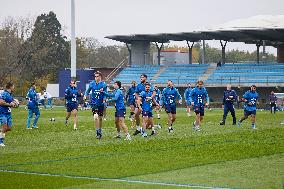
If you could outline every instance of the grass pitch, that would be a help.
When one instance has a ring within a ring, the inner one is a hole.
[[[126,188],[188,188],[282,188],[284,183],[284,126],[279,123],[284,120],[284,112],[278,112],[274,115],[267,111],[257,111],[257,130],[252,130],[249,120],[244,121],[241,128],[231,125],[232,119],[228,116],[226,126],[220,126],[219,122],[222,116],[222,110],[206,111],[204,122],[201,126],[202,131],[197,133],[192,130],[192,123],[195,117],[187,117],[184,109],[177,109],[177,120],[174,126],[174,133],[168,134],[166,123],[166,113],[162,112],[161,124],[163,128],[159,130],[157,136],[145,138],[139,136],[133,137],[133,141],[125,141],[121,139],[114,139],[116,132],[114,125],[114,108],[107,109],[108,117],[103,124],[103,139],[99,141],[95,138],[95,131],[91,111],[79,111],[78,131],[73,131],[72,118],[68,127],[64,126],[65,114],[65,108],[55,108],[55,110],[42,110],[38,125],[40,129],[26,130],[25,125],[27,112],[23,107],[13,111],[13,130],[6,135],[6,147],[0,148],[0,188]],[[241,117],[243,110],[237,110],[237,118]],[[55,117],[55,122],[50,121],[51,117]],[[135,131],[130,129],[131,134]],[[128,119],[126,124],[130,125]]]

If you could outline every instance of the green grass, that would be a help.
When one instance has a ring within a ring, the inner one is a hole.
[[[171,134],[167,133],[166,120],[166,114],[162,112],[162,129],[158,131],[158,135],[154,137],[143,138],[139,136],[134,137],[132,141],[127,141],[114,139],[115,134],[113,108],[108,109],[108,120],[103,123],[103,139],[99,141],[95,139],[95,131],[90,111],[79,111],[79,131],[73,131],[71,121],[68,128],[64,125],[65,111],[62,107],[52,111],[48,110],[42,110],[37,130],[25,130],[27,112],[22,108],[13,111],[13,131],[6,135],[6,147],[0,149],[0,170],[8,170],[13,172],[0,172],[0,188],[143,188],[179,188],[173,185],[169,186],[163,185],[163,183],[181,184],[185,186],[193,185],[203,187],[256,188],[282,188],[284,181],[284,126],[279,124],[284,118],[284,112],[278,112],[275,116],[266,111],[257,111],[257,130],[251,129],[249,120],[244,121],[241,128],[231,125],[232,119],[228,115],[227,126],[220,126],[219,122],[222,115],[222,110],[214,110],[206,113],[201,132],[197,133],[192,130],[193,117],[187,118],[184,108],[177,111],[177,120],[174,125],[175,131]],[[123,179],[118,181],[110,180],[99,180],[96,178]],[[134,181],[144,181],[150,183],[141,183],[125,182],[125,180]],[[49,121],[50,117],[55,117],[55,124]],[[237,118],[243,114],[240,109],[237,113]],[[155,185],[150,182],[161,183]]]

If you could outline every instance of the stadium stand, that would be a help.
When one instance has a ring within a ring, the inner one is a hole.
[[[284,82],[284,64],[278,63],[264,63],[260,64],[254,63],[244,63],[240,64],[226,64],[221,67],[216,68],[216,69],[210,76],[206,82],[207,85],[223,85],[228,83],[242,86],[247,85],[254,84],[262,86],[267,86],[283,84]]]
[[[229,83],[233,85],[245,86],[253,84],[260,86],[277,86],[284,84],[284,63],[264,63],[260,64],[256,63],[227,63],[219,67],[214,68],[205,81],[207,86],[224,86]],[[148,81],[161,85],[165,85],[166,81],[169,79],[173,81],[176,85],[181,87],[186,86],[187,82],[194,83],[205,75],[206,71],[212,68],[212,64],[184,64],[182,65],[171,65],[167,66],[147,65],[133,65],[129,67],[124,68],[113,80],[114,81],[119,80],[126,85],[130,85],[133,80],[137,82],[140,80],[139,76],[143,73],[148,74]]]

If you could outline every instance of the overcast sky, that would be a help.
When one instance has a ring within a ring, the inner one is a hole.
[[[75,0],[76,8],[76,35],[79,37],[94,37],[107,44],[118,44],[111,40],[104,39],[106,35],[129,34],[142,34],[176,32],[189,32],[204,27],[208,27],[224,23],[235,19],[246,18],[257,15],[277,15],[284,14],[284,0]],[[61,24],[65,27],[65,35],[70,38],[70,14],[71,0],[0,0],[0,24],[7,16],[16,17],[23,17],[32,16],[36,17],[42,13],[47,13],[54,10]],[[229,43],[227,48],[237,48],[240,50],[252,50],[256,47],[252,45],[235,44]],[[210,45],[218,47],[219,43],[211,41]],[[275,48],[269,48],[269,51],[275,53]]]

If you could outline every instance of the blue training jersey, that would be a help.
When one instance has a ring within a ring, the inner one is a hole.
[[[136,87],[132,86],[128,89],[127,93],[127,97],[126,98],[130,101],[134,101],[135,100],[135,96],[136,88],[138,87],[134,86]]]
[[[205,100],[209,103],[209,97],[207,92],[205,88],[203,86],[201,89],[197,87],[195,87],[191,92],[190,96],[191,96],[193,103],[194,101],[194,106],[204,106],[205,102],[204,104]]]
[[[259,96],[257,92],[254,92],[250,90],[246,92],[243,96],[243,98],[247,100],[247,102],[245,102],[244,107],[245,110],[250,111],[255,111],[256,109],[256,103]]]
[[[139,83],[136,88],[135,93],[139,94],[138,95],[143,91],[145,91],[145,87],[144,83]],[[153,92],[153,88],[151,84],[150,91]]]
[[[28,101],[28,107],[29,109],[33,109],[38,107],[38,100],[39,100],[36,92],[34,87],[31,87],[27,93],[26,98]]]
[[[142,100],[142,111],[152,112],[152,108],[153,104],[152,96],[153,92],[151,91],[145,92],[147,91],[143,91],[139,94],[139,98],[140,96]]]
[[[154,89],[155,93],[155,101],[158,102],[160,101],[161,97],[161,91],[158,89]]]
[[[78,102],[78,97],[81,97],[81,95],[76,87],[73,87],[69,86],[65,91],[65,95],[66,103],[67,105],[72,104],[77,104]]]
[[[161,105],[165,105],[176,106],[176,100],[178,97],[178,100],[182,100],[182,98],[178,90],[174,87],[170,88],[171,87],[167,87],[163,89],[161,101]]]
[[[233,90],[226,90],[224,91],[223,100],[223,105],[233,105],[236,100],[237,102],[237,95],[235,91]]]
[[[10,92],[9,94],[9,92],[5,90],[0,96],[0,99],[4,100],[6,103],[10,103],[14,101],[13,97],[12,96]],[[11,114],[11,108],[7,106],[0,106],[0,114]]]
[[[114,101],[115,103],[116,110],[124,110],[125,108],[124,97],[123,93],[121,89],[117,89],[112,92],[114,93],[109,94],[111,93],[105,93],[105,95],[109,97],[113,97],[112,99],[107,102],[111,102]]]
[[[191,94],[192,89],[193,88],[189,87],[185,90],[184,95],[184,99],[187,101],[192,101],[191,97],[190,93]]]
[[[103,105],[103,102],[105,98],[105,93],[107,93],[107,87],[105,82],[101,81],[98,83],[95,82],[97,81],[92,81],[89,86],[85,93],[85,96],[88,96],[91,91],[91,93],[90,104],[99,106]],[[100,91],[102,88],[104,92],[100,92]]]

